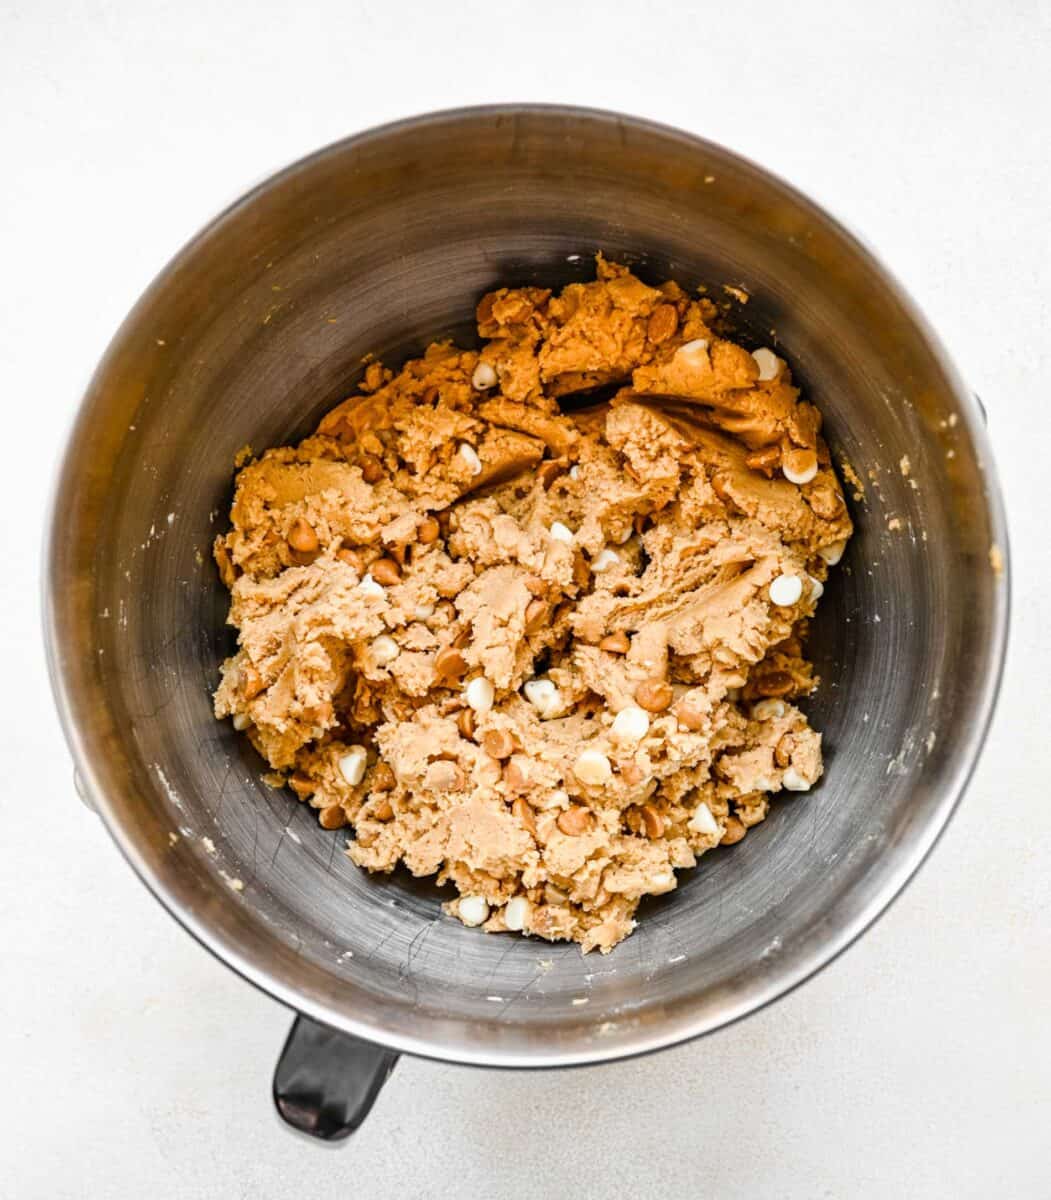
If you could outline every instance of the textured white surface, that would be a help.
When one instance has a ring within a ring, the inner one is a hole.
[[[993,6],[977,3],[701,5],[398,2],[56,3],[0,0],[0,392],[8,437],[26,437],[25,449],[8,446],[3,473],[3,818],[0,845],[0,1198],[322,1197],[701,1196],[738,1197],[1048,1197],[1047,1129],[1051,1128],[1051,811],[1046,782],[1049,685],[1047,486],[1051,389],[1047,113],[1051,103],[1051,14],[1035,0]],[[270,1111],[269,1076],[289,1015],[211,960],[149,898],[72,791],[70,765],[51,710],[37,631],[38,530],[50,465],[87,375],[125,311],[168,256],[222,205],[276,167],[350,131],[424,109],[501,99],[565,100],[632,111],[706,133],[780,171],[858,227],[914,292],[985,403],[1007,491],[1016,556],[1014,645],[999,714],[979,772],[959,815],[917,882],[869,936],[820,977],[773,1008],[700,1043],[613,1067],[532,1076],[485,1072],[403,1060],[358,1138],[330,1152],[286,1134]]]

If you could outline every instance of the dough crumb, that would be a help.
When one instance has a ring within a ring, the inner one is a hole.
[[[845,457],[841,457],[840,466],[843,476],[853,489],[852,498],[858,502],[864,501],[866,493],[865,484],[850,462]]]
[[[800,395],[785,359],[757,357],[718,333],[718,306],[669,282],[653,287],[599,255],[595,280],[563,288],[498,288],[479,299],[480,351],[438,341],[396,370],[368,357],[358,387],[301,443],[239,458],[229,528],[212,546],[239,639],[215,694],[215,715],[232,719],[267,762],[269,786],[289,786],[328,831],[352,831],[346,854],[369,872],[405,869],[456,889],[445,910],[468,925],[608,951],[632,932],[640,899],[673,891],[682,872],[715,847],[734,845],[765,819],[774,794],[809,790],[822,774],[821,739],[797,704],[818,685],[803,644],[831,565],[838,562],[853,528],[815,408]],[[571,401],[598,388],[613,398],[584,407]]]

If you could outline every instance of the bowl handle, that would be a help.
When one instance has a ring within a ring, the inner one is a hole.
[[[298,1131],[322,1140],[335,1141],[346,1138],[358,1128],[367,1115],[399,1058],[394,1052],[328,1027],[300,1014],[293,1023],[275,1069],[273,1084],[274,1103],[281,1118]]]

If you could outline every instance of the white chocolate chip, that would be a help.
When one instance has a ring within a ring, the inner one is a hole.
[[[771,582],[769,589],[770,602],[780,607],[786,607],[791,606],[798,602],[802,594],[802,581],[797,575],[781,574]]]
[[[620,564],[622,560],[613,550],[606,548],[601,551],[591,564],[592,571],[596,573],[600,573]]]
[[[375,638],[371,645],[371,653],[374,663],[378,666],[383,667],[388,665],[396,659],[400,653],[400,648],[397,642],[390,635],[384,634]]]
[[[838,564],[841,560],[846,547],[846,541],[842,540],[830,544],[819,549],[818,553],[828,565],[833,566]]]
[[[692,363],[699,363],[707,353],[709,342],[703,338],[698,338],[683,344],[676,353],[675,357],[681,357]]]
[[[385,596],[385,591],[384,587],[374,580],[371,573],[366,573],[363,577],[358,585],[359,590],[367,595],[374,596]]]
[[[629,524],[620,535],[616,535],[613,539],[618,545],[625,545],[630,539],[634,532],[633,526]]]
[[[818,579],[808,575],[807,577],[810,587],[810,599],[815,603],[820,599],[824,592],[824,586]]]
[[[436,607],[432,604],[420,604],[415,607],[414,616],[417,621],[426,621],[433,617]]]
[[[785,789],[796,792],[804,792],[810,790],[812,784],[793,768],[789,767],[784,773],[782,779],[782,784]]]
[[[673,873],[669,871],[662,871],[653,875],[650,880],[650,894],[671,890],[674,886],[675,882],[675,878]]]
[[[611,728],[611,736],[614,740],[628,742],[637,742],[644,738],[649,731],[650,721],[648,713],[640,707],[635,705],[628,705],[615,715]]]
[[[797,485],[803,485],[809,483],[816,477],[818,470],[816,456],[810,466],[802,471],[794,471],[789,465],[785,464],[782,467],[782,472],[785,478],[790,482]]]
[[[569,807],[569,793],[562,789],[555,789],[545,795],[535,794],[531,797],[531,802],[535,807],[544,810]]]
[[[693,832],[701,835],[714,836],[718,834],[719,827],[710,809],[706,803],[702,802],[695,809],[688,823],[688,828]]]
[[[241,732],[245,731],[252,723],[251,718],[245,713],[236,713],[233,718],[233,727],[236,731]]]
[[[480,391],[488,390],[496,385],[498,381],[497,373],[493,366],[486,362],[479,362],[474,369],[471,381],[474,388]]]
[[[598,750],[592,749],[585,749],[578,756],[575,762],[573,770],[578,781],[588,786],[600,786],[610,781],[612,777],[612,771],[609,759],[605,754]]]
[[[564,524],[558,521],[554,521],[550,528],[550,536],[556,540],[570,545],[574,543],[575,537],[572,531]]]
[[[752,706],[751,713],[752,719],[761,722],[769,720],[782,718],[785,714],[786,708],[782,700],[774,698],[768,698],[759,701]]]
[[[507,904],[504,910],[504,922],[507,929],[511,931],[519,932],[523,930],[531,912],[531,905],[527,898],[520,896],[515,896]]]
[[[483,714],[489,711],[493,706],[495,695],[493,684],[483,676],[478,676],[468,682],[465,688],[465,698],[467,703],[476,713]]]
[[[472,476],[476,476],[482,472],[482,463],[475,449],[468,443],[464,442],[459,444],[457,452],[459,457],[463,460]]]
[[[561,694],[554,682],[548,679],[535,679],[526,682],[523,688],[526,700],[533,705],[541,719],[546,719],[555,715],[561,709]]]
[[[570,468],[568,473],[570,480],[576,481],[579,477],[579,466],[575,464]]]
[[[470,927],[476,927],[481,925],[489,918],[489,906],[484,897],[476,895],[461,897],[458,907],[458,915],[463,924]]]
[[[361,783],[364,777],[367,759],[367,752],[364,746],[356,745],[350,747],[346,753],[338,759],[338,767],[345,781],[352,787]]]
[[[769,348],[761,348],[751,353],[759,369],[758,377],[760,381],[767,381],[777,378],[781,371],[782,361]]]

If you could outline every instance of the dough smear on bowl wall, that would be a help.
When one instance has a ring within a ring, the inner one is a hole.
[[[466,924],[609,950],[632,931],[640,899],[674,890],[679,872],[719,845],[733,845],[765,817],[773,794],[808,791],[822,774],[821,738],[795,703],[818,685],[805,654],[806,627],[853,529],[814,406],[801,397],[786,362],[768,346],[749,352],[722,325],[716,305],[669,282],[655,288],[599,255],[595,282],[498,289],[481,298],[477,313],[481,352],[440,341],[396,371],[373,361],[356,394],[334,408],[305,442],[266,451],[239,469],[229,531],[214,546],[240,648],[225,664],[215,702],[329,830],[353,829],[348,856],[372,872],[398,867],[456,886],[446,910]]]

